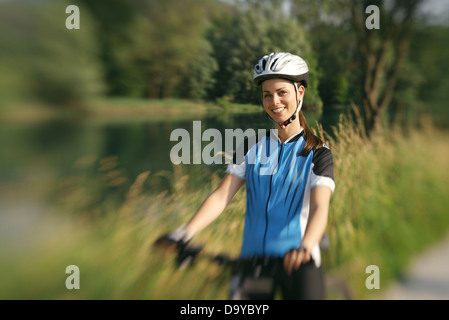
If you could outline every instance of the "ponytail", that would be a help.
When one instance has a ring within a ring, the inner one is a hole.
[[[320,138],[313,134],[307,123],[306,119],[301,109],[298,114],[299,119],[301,127],[304,129],[304,138],[306,142],[305,145],[300,154],[302,156],[307,156],[313,148],[314,151],[320,148],[323,147],[323,142]]]

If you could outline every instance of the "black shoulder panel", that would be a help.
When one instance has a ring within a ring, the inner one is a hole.
[[[333,168],[333,159],[332,154],[330,149],[326,147],[322,147],[318,149],[313,151],[313,159],[312,161],[314,165],[313,170],[314,174],[316,175],[329,177],[333,179],[334,179]]]

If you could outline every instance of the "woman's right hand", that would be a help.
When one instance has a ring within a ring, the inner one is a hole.
[[[164,253],[171,254],[177,250],[179,246],[178,241],[176,241],[169,235],[171,234],[167,234],[160,237],[154,242],[153,247],[163,251]]]
[[[296,270],[300,268],[301,264],[309,262],[311,258],[311,254],[309,250],[308,250],[303,246],[301,245],[300,247],[296,249],[292,249],[287,252],[284,257],[284,269],[286,273],[286,274],[290,276],[293,270]]]
[[[174,231],[168,234],[166,234],[158,238],[153,245],[155,247],[163,251],[168,254],[171,254],[177,250],[181,250],[185,248],[191,238],[191,236],[187,234],[185,224]]]

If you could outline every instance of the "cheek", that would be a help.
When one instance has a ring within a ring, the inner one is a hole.
[[[294,105],[296,106],[297,102],[297,97],[294,93],[289,100],[289,104]]]
[[[266,99],[263,99],[262,103],[265,110],[266,110],[268,109],[270,105],[270,101]]]
[[[269,111],[269,105],[265,103],[263,105],[264,110],[267,112]]]

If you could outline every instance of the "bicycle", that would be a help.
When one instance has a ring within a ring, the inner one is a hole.
[[[253,258],[247,259],[233,258],[225,254],[213,254],[203,251],[204,245],[188,245],[177,247],[176,266],[183,270],[193,266],[198,258],[202,258],[225,267],[233,269],[238,267],[242,263],[250,264],[252,268],[253,277],[245,283],[245,295],[237,291],[232,298],[238,300],[245,300],[249,298],[254,299],[262,299],[273,290],[273,277],[262,269],[265,265],[269,271],[275,267],[282,267],[282,258]],[[353,296],[352,291],[344,279],[334,274],[324,273],[326,300],[352,300]],[[329,251],[330,245],[329,238],[326,234],[320,242],[320,249],[325,252]],[[230,285],[232,291],[232,286],[236,284],[239,280],[232,277]]]

